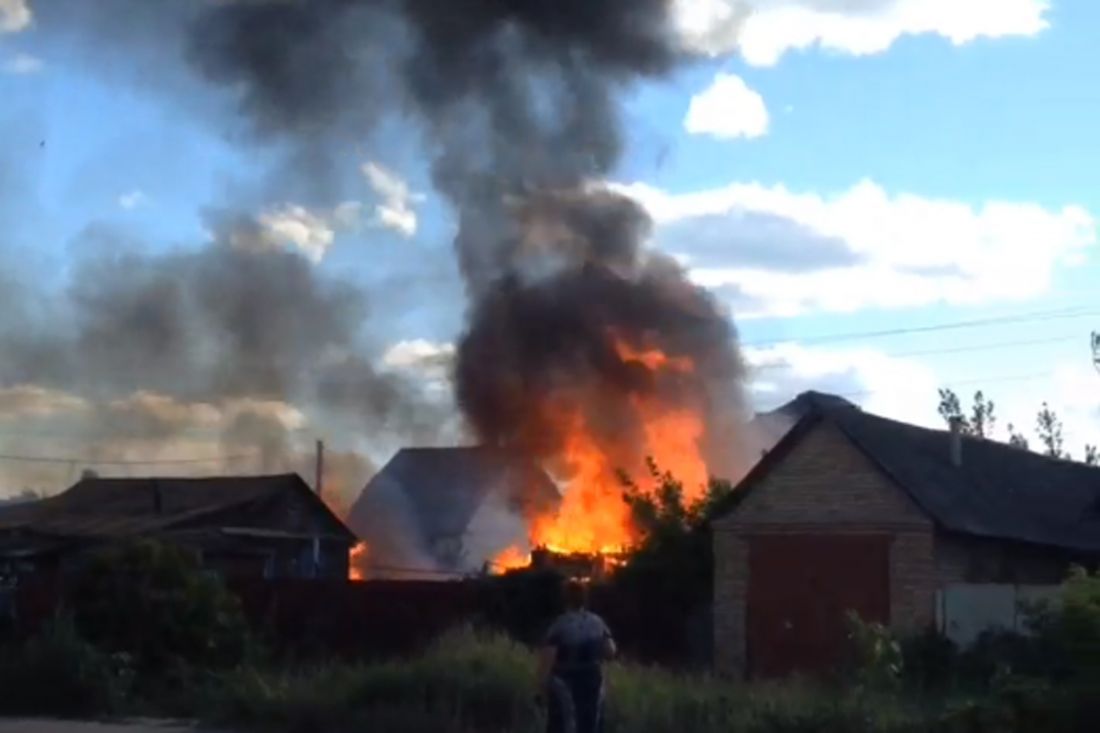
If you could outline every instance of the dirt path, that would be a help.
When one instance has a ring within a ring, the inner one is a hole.
[[[197,733],[198,729],[185,723],[165,721],[135,721],[123,724],[115,723],[111,724],[52,720],[0,720],[0,733]],[[216,733],[208,730],[204,733]]]

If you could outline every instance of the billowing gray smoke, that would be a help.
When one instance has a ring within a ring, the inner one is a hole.
[[[94,248],[74,265],[70,284],[48,304],[33,292],[5,291],[12,300],[0,339],[0,381],[12,412],[41,417],[60,416],[83,453],[109,460],[157,458],[161,451],[149,451],[150,441],[163,442],[214,433],[212,445],[193,449],[203,455],[256,453],[255,459],[230,468],[269,471],[301,468],[292,434],[303,407],[323,429],[343,421],[360,431],[368,424],[412,440],[429,439],[440,423],[439,406],[429,403],[399,375],[381,371],[358,352],[360,325],[370,317],[365,294],[351,284],[322,277],[304,257],[286,251],[245,251],[220,239],[201,247],[162,255]],[[21,449],[34,456],[45,453],[40,439]],[[89,233],[82,241],[87,249],[96,236]],[[352,480],[365,480],[370,467]],[[104,246],[120,246],[112,237]]]
[[[39,26],[56,28],[118,78],[133,73],[127,55],[149,62],[139,82],[170,97],[200,79],[219,98],[178,107],[253,144],[290,153],[269,186],[278,196],[305,195],[337,204],[352,152],[383,141],[386,122],[421,136],[436,188],[450,201],[458,223],[454,248],[469,300],[469,316],[455,368],[457,398],[468,423],[484,441],[512,445],[550,463],[563,448],[562,427],[538,409],[565,393],[600,431],[621,437],[639,429],[628,406],[641,397],[704,415],[707,448],[727,443],[740,415],[742,366],[732,325],[709,296],[691,284],[677,264],[643,247],[651,224],[639,206],[599,184],[613,173],[623,149],[616,95],[636,80],[663,75],[682,60],[669,16],[670,0],[129,0],[39,0]],[[358,413],[371,431],[385,426],[415,437],[439,422],[405,386],[375,371],[356,345],[355,327],[369,317],[360,293],[345,284],[321,283],[299,257],[237,251],[216,245],[200,252],[119,262],[110,257],[86,266],[69,294],[74,326],[60,340],[27,338],[1,368],[4,382],[46,374],[55,385],[87,382],[89,390],[114,394],[139,387],[200,400],[223,396],[310,401],[338,414]],[[691,373],[657,374],[643,361],[625,359],[619,344],[691,361]],[[227,96],[240,116],[228,122],[217,112]],[[158,60],[175,48],[188,73]],[[164,79],[150,83],[148,68],[161,68]]]
[[[190,48],[198,67],[215,81],[242,85],[241,104],[259,133],[291,136],[340,134],[369,126],[381,113],[379,92],[394,95],[386,101],[412,111],[427,137],[436,185],[452,201],[459,220],[456,251],[472,302],[470,325],[458,351],[457,394],[466,416],[483,440],[517,445],[548,459],[562,451],[561,427],[539,415],[546,396],[564,389],[581,390],[584,411],[613,433],[639,429],[627,407],[633,395],[658,395],[671,405],[705,412],[715,459],[730,455],[730,431],[740,417],[740,381],[744,371],[730,322],[707,294],[691,285],[676,264],[642,247],[650,223],[640,208],[622,197],[589,185],[611,174],[622,150],[615,94],[621,85],[668,71],[679,58],[666,0],[471,0],[467,2],[316,0],[312,2],[234,3],[210,12],[197,23]],[[617,353],[612,336],[631,344],[691,359],[696,368],[691,379],[658,380]]]

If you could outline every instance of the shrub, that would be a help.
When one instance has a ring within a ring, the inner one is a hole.
[[[851,653],[852,657],[851,670],[855,682],[859,687],[876,690],[892,690],[899,684],[903,668],[903,659],[901,645],[890,630],[881,624],[865,622],[855,613],[849,613],[846,618]]]
[[[108,652],[129,654],[143,679],[184,674],[186,668],[218,669],[230,667],[242,661],[247,648],[247,626],[237,598],[226,589],[218,577],[204,572],[195,556],[175,546],[148,541],[139,541],[103,550],[96,554],[78,571],[66,600],[81,636]]]
[[[107,655],[79,637],[70,616],[58,616],[43,626],[37,635],[18,645],[13,644],[0,651],[0,715],[42,715],[72,717],[105,715],[118,711],[126,700],[133,678],[126,657]]]

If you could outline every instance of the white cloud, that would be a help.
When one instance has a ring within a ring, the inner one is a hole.
[[[47,387],[29,384],[0,388],[0,419],[6,419],[51,416],[57,414],[69,414],[86,410],[89,406],[88,402],[75,394]]]
[[[288,203],[272,207],[251,218],[246,217],[230,218],[219,221],[216,228],[223,231],[231,246],[246,250],[261,251],[285,249],[296,250],[313,262],[320,262],[334,242],[338,231],[352,229],[357,225],[362,205],[356,202],[345,202],[332,209],[310,209],[298,204]]]
[[[691,134],[704,134],[724,139],[730,139],[739,137],[752,138],[763,136],[768,131],[769,117],[763,98],[736,75],[719,73],[708,88],[693,97],[684,124],[685,129]]]
[[[17,75],[29,75],[37,73],[44,68],[44,64],[41,59],[26,53],[17,53],[5,61],[0,67],[0,71],[6,74]]]
[[[453,343],[435,342],[422,339],[399,341],[390,347],[383,356],[382,362],[385,367],[403,372],[423,383],[430,394],[436,394],[442,397],[448,397],[450,392],[450,379],[456,353],[456,348]]]
[[[895,419],[931,427],[939,427],[937,387],[941,386],[933,370],[915,360],[893,357],[876,349],[866,348],[837,349],[807,347],[791,343],[762,348],[745,348],[745,354],[751,370],[750,394],[760,409],[770,409],[786,402],[805,390],[815,390],[839,395],[861,406],[867,411]]]
[[[305,414],[289,403],[278,400],[265,400],[246,397],[225,399],[216,403],[185,401],[170,395],[142,390],[109,402],[104,406],[107,415],[115,421],[112,426],[117,430],[128,425],[149,427],[154,425],[179,431],[192,430],[223,431],[243,417],[260,418],[280,425],[287,430],[301,429],[306,423]]]
[[[362,166],[362,171],[373,191],[381,200],[374,208],[375,222],[379,225],[392,230],[407,238],[414,236],[418,227],[418,219],[414,204],[420,203],[425,199],[423,195],[411,192],[407,182],[392,171],[374,162],[368,162]]]
[[[0,33],[12,33],[21,31],[30,26],[33,17],[26,0],[0,0]]]
[[[335,239],[335,231],[327,217],[315,213],[300,205],[288,204],[259,214],[257,221],[261,228],[262,241],[272,245],[296,248],[312,261],[319,263]]]
[[[785,53],[818,46],[829,51],[858,55],[882,53],[904,35],[936,34],[957,46],[979,39],[1037,35],[1049,26],[1045,16],[1050,6],[1049,0],[865,0],[842,2],[829,0],[674,0],[676,21],[685,47],[696,53],[715,56],[737,51],[752,65],[773,66]]]
[[[761,304],[759,311],[740,315],[794,315],[810,311],[850,312],[869,307],[909,307],[943,302],[958,305],[1030,299],[1048,291],[1057,266],[1080,264],[1097,243],[1096,220],[1083,207],[1070,205],[1055,210],[1030,202],[989,201],[978,206],[947,199],[935,199],[907,193],[891,194],[872,181],[863,181],[845,191],[829,196],[752,183],[734,183],[718,189],[675,195],[641,183],[614,187],[642,201],[658,223],[658,245],[687,263],[694,279],[707,287],[735,289],[744,298]]]
[[[1080,363],[1058,365],[1050,376],[1050,389],[1031,389],[1015,394],[1016,401],[1034,400],[1021,406],[1028,411],[1020,417],[1016,424],[1029,432],[1035,424],[1035,415],[1040,408],[1043,400],[1047,400],[1063,422],[1065,447],[1077,459],[1083,458],[1085,444],[1100,445],[1100,374],[1088,365],[1087,359],[1083,358]]]
[[[449,362],[453,359],[456,349],[453,343],[434,342],[423,339],[416,339],[397,342],[386,351],[383,357],[383,364],[392,368],[410,368],[419,367],[427,363]]]
[[[1029,439],[1032,449],[1040,448],[1035,431],[1036,415],[1046,401],[1063,423],[1064,448],[1076,459],[1083,459],[1085,444],[1100,445],[1100,376],[1083,359],[1081,363],[1060,363],[1051,372],[1008,383],[1004,375],[992,374],[984,384],[980,375],[963,375],[962,381],[949,379],[918,359],[896,357],[871,348],[842,349],[804,346],[791,343],[744,350],[751,369],[749,391],[757,410],[771,410],[809,389],[840,395],[872,413],[926,427],[944,429],[944,422],[937,412],[939,387],[953,387],[963,403],[964,410],[969,410],[975,390],[994,402],[996,421],[994,439],[1007,441],[1009,425]]]
[[[125,210],[133,210],[146,204],[149,200],[148,196],[141,190],[133,190],[118,197],[118,205]]]

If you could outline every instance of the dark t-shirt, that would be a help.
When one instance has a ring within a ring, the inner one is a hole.
[[[571,611],[562,615],[552,624],[545,637],[545,644],[556,649],[556,657],[554,667],[554,674],[567,674],[586,671],[597,671],[604,658],[607,641],[611,639],[611,632],[603,620],[597,615],[588,611]]]

